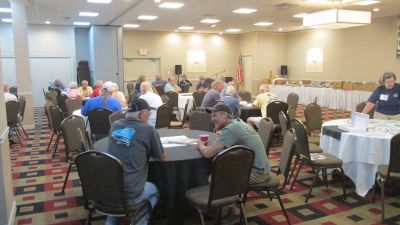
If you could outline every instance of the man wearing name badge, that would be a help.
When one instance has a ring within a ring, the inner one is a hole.
[[[377,87],[368,100],[367,104],[361,113],[369,113],[375,105],[376,107],[374,114],[374,119],[395,120],[400,121],[400,84],[395,83],[396,79],[396,75],[392,72],[385,72],[380,79],[381,86]]]
[[[153,209],[158,200],[159,196],[157,187],[153,184],[147,181],[149,161],[150,157],[163,161],[166,160],[166,154],[162,146],[158,132],[154,127],[148,124],[150,113],[150,106],[145,100],[140,98],[133,100],[126,114],[126,119],[117,120],[111,126],[107,153],[111,154],[117,158],[122,162],[124,174],[124,189],[126,196],[128,206],[137,204],[143,201],[149,200]],[[106,225],[113,225],[117,224],[117,217],[107,216]],[[135,224],[144,225],[148,224],[148,216],[145,216]]]

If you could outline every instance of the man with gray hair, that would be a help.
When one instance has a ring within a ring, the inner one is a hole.
[[[153,126],[155,126],[157,113],[157,109],[163,104],[161,97],[153,92],[152,85],[148,82],[142,82],[140,86],[141,96],[138,98],[143,99],[153,108],[150,112],[151,114],[148,123]]]
[[[124,171],[124,189],[127,200],[127,205],[132,207],[144,201],[149,201],[153,209],[159,198],[158,188],[153,183],[147,182],[149,161],[150,157],[163,161],[166,160],[166,154],[164,150],[158,133],[156,129],[148,124],[151,106],[144,100],[139,98],[132,101],[126,115],[126,119],[117,120],[113,123],[111,128],[107,152],[120,160],[123,166]],[[107,216],[106,225],[113,225],[117,224],[117,218],[112,216]],[[148,224],[149,216],[150,212],[146,212],[147,216],[142,217],[136,224]]]
[[[18,101],[16,96],[10,93],[9,90],[9,86],[8,84],[4,82],[3,85],[4,96],[5,102],[12,101]]]
[[[203,99],[203,101],[201,105],[201,108],[206,109],[207,107],[214,106],[220,99],[220,93],[224,88],[224,82],[220,80],[216,80],[211,84],[211,88],[205,95]]]
[[[115,90],[114,84],[110,81],[103,84],[101,95],[94,98],[89,99],[81,109],[81,114],[84,116],[88,116],[89,111],[91,111],[98,108],[106,108],[114,112],[122,109],[122,107],[120,103],[116,98],[112,97],[112,95]]]
[[[165,86],[167,83],[167,81],[163,79],[162,80],[162,76],[161,74],[157,74],[155,77],[155,81],[152,82],[152,84],[154,87],[159,86]]]
[[[164,92],[166,93],[171,91],[173,92],[180,93],[182,91],[180,87],[178,86],[177,81],[177,77],[174,75],[173,75],[169,77],[168,82],[165,86],[164,88]]]
[[[211,87],[210,83],[208,82],[206,82],[206,78],[204,76],[200,76],[199,78],[199,82],[196,87],[196,91],[200,91],[207,92]]]
[[[271,102],[275,101],[278,99],[277,95],[271,92],[269,92],[269,89],[268,84],[261,84],[259,88],[259,93],[253,103],[251,107],[257,109],[261,109],[262,117],[250,117],[246,120],[249,125],[258,127],[258,125],[262,118],[265,118],[267,115],[266,109],[268,104]]]

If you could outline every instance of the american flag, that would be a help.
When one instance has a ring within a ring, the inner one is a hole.
[[[243,82],[244,76],[243,68],[242,63],[242,57],[240,54],[239,59],[239,61],[237,67],[237,75],[236,79],[238,84],[241,84]]]

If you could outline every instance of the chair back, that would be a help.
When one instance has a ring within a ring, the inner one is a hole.
[[[214,125],[211,121],[211,116],[209,113],[202,111],[192,111],[190,117],[189,121],[190,121],[189,129],[192,130],[198,130],[212,132],[214,131]]]
[[[130,82],[126,84],[127,86],[128,95],[130,96],[131,94],[135,92],[135,87],[134,89],[135,84],[131,82]]]
[[[79,98],[67,98],[65,101],[66,106],[68,115],[72,115],[74,111],[82,108],[82,100]]]
[[[369,102],[365,101],[363,102],[361,102],[356,105],[356,112],[360,112],[361,113],[367,104]],[[370,111],[368,114],[369,114],[369,118],[372,119],[373,119],[374,115],[375,109],[376,106],[374,106]]]
[[[68,114],[68,112],[66,104],[66,99],[68,99],[68,96],[64,95],[57,95],[57,102],[58,106],[62,111],[63,113]]]
[[[127,110],[123,109],[118,111],[112,113],[112,114],[109,115],[109,119],[110,127],[111,127],[113,122],[117,120],[125,118],[125,117]]]
[[[123,167],[121,162],[116,158],[106,153],[95,151],[87,151],[78,155],[75,160],[81,184],[84,201],[84,206],[87,210],[90,204],[101,208],[101,212],[111,213],[113,208],[124,208],[126,212],[126,204],[124,192],[124,186]]]
[[[299,99],[299,95],[295,93],[290,93],[287,97],[287,103],[289,107],[296,109],[297,107],[297,106]]]
[[[61,129],[64,141],[65,149],[67,157],[68,157],[70,152],[80,152],[86,150],[85,147],[84,147],[88,145],[88,141],[84,138],[84,146],[82,144],[80,140],[81,140],[81,135],[86,133],[84,132],[86,132],[84,119],[79,116],[73,115],[64,119],[61,124]]]
[[[296,136],[297,142],[296,140],[296,145],[295,152],[300,155],[304,158],[310,160],[310,154],[309,150],[308,137],[307,130],[303,123],[299,120],[297,119],[293,119],[291,122],[291,128],[294,128]]]
[[[155,87],[156,91],[157,90],[158,95],[162,96],[163,95],[165,94],[164,89],[164,85],[158,85],[156,86]]]
[[[182,91],[182,93],[188,93],[189,92],[190,84],[191,83],[187,83],[183,86]]]
[[[10,101],[6,102],[6,107],[7,121],[7,125],[10,127],[15,127],[18,122],[18,121],[19,103],[15,101]]]
[[[244,101],[250,102],[251,100],[251,93],[247,91],[241,91],[240,90],[239,95],[243,102]]]
[[[264,145],[267,156],[269,155],[270,149],[272,142],[274,131],[274,126],[273,122],[270,117],[265,117],[260,121],[258,129],[258,133]]]
[[[288,104],[284,102],[280,101],[273,101],[267,105],[267,117],[270,117],[274,123],[275,124],[280,124],[279,117],[279,112],[282,111],[285,113],[287,112],[288,108]]]
[[[195,104],[196,107],[201,107],[201,105],[203,101],[205,94],[205,92],[201,91],[197,91],[193,93],[193,100]]]
[[[280,125],[282,134],[283,136],[290,127],[289,120],[288,122],[287,114],[282,111],[280,111],[279,113],[279,117]]]
[[[169,99],[168,104],[172,106],[173,108],[177,108],[178,106],[178,93],[171,91],[167,92],[165,94]]]
[[[14,95],[18,98],[18,90],[17,86],[11,86],[9,89],[9,93],[13,94]]]
[[[61,131],[61,126],[62,122],[64,119],[64,115],[60,108],[57,106],[50,106],[48,110],[49,116],[49,121],[51,124],[51,126],[50,126],[53,131],[53,132],[57,132]]]
[[[290,120],[295,119],[296,115],[296,108],[293,108],[289,106],[287,113],[288,119],[288,121],[292,121]]]
[[[19,111],[18,113],[21,118],[21,122],[23,120],[24,116],[24,114],[26,106],[26,100],[25,96],[20,96],[18,99],[19,107]]]
[[[53,102],[49,100],[47,100],[44,106],[44,110],[48,123],[50,129],[52,130],[52,126],[49,114],[49,108],[52,106],[54,106]]]
[[[157,110],[156,120],[155,127],[157,129],[167,127],[165,128],[170,128],[171,118],[173,110],[172,106],[166,103],[166,104],[161,105]]]
[[[108,109],[104,108],[99,108],[89,111],[88,116],[88,121],[90,125],[91,136],[93,140],[97,140],[104,137],[108,136],[110,128],[109,117],[112,113],[112,111]]]
[[[295,129],[291,128],[284,135],[283,140],[283,144],[281,149],[279,165],[278,164],[279,172],[279,173],[283,175],[285,178],[284,182],[283,187],[287,184],[289,176],[290,168],[292,160],[296,146],[296,134]]]
[[[211,168],[211,177],[209,197],[208,203],[208,207],[212,206],[212,202],[219,199],[231,196],[237,196],[235,195],[246,197],[247,191],[250,175],[253,165],[254,155],[253,151],[243,146],[234,146],[219,153],[213,160]]]
[[[398,134],[397,134],[391,138],[390,149],[390,155],[388,172],[387,176],[387,180],[391,179],[390,178],[390,173],[400,173],[400,153],[399,149],[400,143],[400,133]]]
[[[57,100],[58,92],[55,90],[51,90],[48,92],[49,100],[53,102],[54,105],[59,105],[57,104]]]
[[[314,103],[311,103],[305,107],[304,113],[307,127],[309,132],[315,130],[320,130],[322,126],[322,115],[321,108],[318,104]]]

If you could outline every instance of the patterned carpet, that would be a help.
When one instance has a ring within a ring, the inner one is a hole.
[[[82,195],[78,177],[75,168],[70,176],[65,194],[59,194],[61,189],[68,165],[65,161],[63,142],[60,142],[58,153],[54,159],[51,158],[52,150],[46,153],[46,147],[51,135],[43,112],[39,108],[35,110],[36,129],[29,131],[29,140],[24,140],[22,145],[11,145],[12,173],[15,197],[17,202],[17,212],[15,223],[19,225],[27,224],[48,225],[46,224],[69,225],[83,224],[86,213],[82,206]],[[343,224],[380,224],[380,208],[379,197],[376,203],[372,205],[370,193],[365,199],[356,195],[351,181],[346,182],[348,196],[346,200],[342,200],[342,193],[340,183],[334,180],[329,182],[329,187],[319,184],[314,188],[312,193],[314,197],[310,199],[308,204],[304,204],[305,195],[311,182],[311,172],[309,168],[304,168],[299,176],[298,182],[292,192],[286,188],[281,196],[290,217],[292,224],[322,224],[326,225]],[[246,211],[249,223],[254,225],[281,224],[286,224],[286,220],[281,211],[277,200],[270,201],[264,198],[250,198],[246,206]],[[400,198],[396,197],[389,197],[385,198],[387,224],[400,224]],[[349,117],[349,112],[335,111],[323,109],[323,118],[326,120]],[[272,147],[270,158],[271,164],[276,164],[279,157],[279,144]],[[199,224],[198,218],[195,213],[189,213],[186,217],[187,224]],[[104,224],[104,217],[98,216],[93,224]],[[302,118],[304,106],[300,106],[297,112],[297,117]],[[234,224],[235,219],[225,218],[223,224]],[[156,218],[153,224],[162,225],[166,221]],[[250,192],[249,197],[259,197],[260,193]],[[208,220],[206,224],[212,224],[212,220]]]

